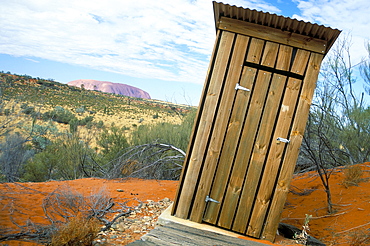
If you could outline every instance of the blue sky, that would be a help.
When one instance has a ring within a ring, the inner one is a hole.
[[[27,74],[34,77],[51,78],[63,83],[79,79],[91,79],[123,83],[138,87],[146,91],[155,99],[193,105],[197,105],[201,94],[215,38],[212,0],[163,0],[159,1],[145,0],[62,0],[1,0],[2,12],[0,16],[0,70],[7,71],[18,74]],[[350,34],[352,39],[351,55],[355,64],[366,55],[364,45],[370,38],[369,12],[370,0],[293,0],[289,1],[275,0],[230,0],[223,3],[259,10],[328,26],[342,30],[344,35]]]

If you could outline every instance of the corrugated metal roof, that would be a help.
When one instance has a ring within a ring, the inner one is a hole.
[[[282,16],[261,11],[253,10],[246,8],[234,6],[227,4],[219,3],[214,1],[213,4],[214,9],[215,21],[216,29],[220,19],[222,16],[244,21],[251,23],[257,24],[289,32],[307,36],[318,39],[323,40],[327,42],[327,52],[335,41],[341,32],[341,31],[337,29],[333,29],[325,26],[297,20]]]

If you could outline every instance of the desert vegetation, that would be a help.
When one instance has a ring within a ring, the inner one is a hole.
[[[167,160],[175,160],[169,156],[184,155],[194,116],[194,108],[188,106],[171,104],[158,101],[133,98],[70,87],[53,81],[1,72],[1,109],[0,113],[1,121],[0,137],[1,141],[1,153],[0,157],[1,169],[0,180],[8,182],[27,181],[67,180],[88,177],[116,178],[130,176],[130,170],[134,171],[136,176],[140,176],[139,171],[132,167],[134,162],[138,166],[148,159],[164,160],[165,164],[159,161],[157,165],[145,168],[145,173],[152,172],[156,169],[157,176],[142,174],[146,178],[176,179],[179,175],[181,165],[179,161],[174,164]],[[158,172],[158,165],[166,166],[161,170],[174,169],[169,174],[163,175]],[[154,149],[160,145],[160,151]],[[134,153],[140,153],[140,157]]]

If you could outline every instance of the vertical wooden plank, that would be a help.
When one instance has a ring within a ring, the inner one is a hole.
[[[201,102],[200,100],[199,105],[194,122],[190,138],[189,144],[187,150],[187,156],[186,156],[184,161],[182,171],[179,180],[179,185],[178,185],[172,208],[171,215],[174,215],[176,211],[178,203],[178,200],[183,187],[184,179],[185,176],[188,168],[188,158],[191,154],[191,150],[193,146],[193,143],[197,133],[198,123],[201,117],[203,109],[204,102],[206,98],[206,95],[208,91],[208,87],[210,82],[211,74],[213,72],[213,68],[215,60],[219,46],[218,44],[220,40],[222,31],[218,30],[217,31],[216,40],[213,49],[211,60],[208,68],[207,75],[203,89],[201,97]]]
[[[288,137],[288,132],[292,123],[294,112],[295,112],[302,81],[293,78],[289,78],[284,97],[281,107],[276,128],[275,130],[265,166],[260,185],[256,198],[248,228],[247,235],[255,237],[260,237],[260,236],[267,211],[270,205],[275,184],[275,182],[286,145],[286,144],[276,140],[279,137],[287,139]],[[308,60],[310,53],[307,51],[301,51],[299,50],[295,58],[295,63],[290,70],[303,73],[306,69]]]
[[[270,140],[270,136],[274,126],[273,122],[275,121],[279,107],[279,102],[285,86],[286,77],[281,75],[274,75],[272,80],[267,99],[265,107],[258,132],[258,134],[254,145],[258,150],[261,155],[268,147],[268,143]],[[225,197],[225,206],[222,207],[221,215],[218,224],[219,226],[230,229],[232,221],[230,218],[233,218],[234,216],[236,204],[241,192],[241,185],[237,185],[238,189],[234,187],[235,183],[238,179],[235,180],[234,176],[231,176],[227,191]],[[245,173],[245,163],[235,163],[233,173],[238,177],[240,173]],[[251,159],[253,164],[256,153],[254,152]],[[230,200],[234,201],[230,205]],[[231,213],[233,215],[230,217]],[[234,211],[233,213],[232,208]]]
[[[291,62],[293,48],[289,46],[283,45],[281,45],[280,44],[278,57],[275,68],[278,70],[289,71]]]
[[[274,194],[266,221],[266,223],[262,234],[262,238],[271,241],[275,240],[276,232],[287,195],[289,191],[289,186],[291,181],[298,156],[309,112],[320,67],[323,57],[321,54],[312,53],[308,65],[306,75],[304,79],[302,91],[299,100],[297,110],[291,132],[290,133],[290,142],[287,147],[286,154],[283,161]]]
[[[307,65],[310,54],[308,51],[299,49],[297,52],[293,62],[292,67],[290,71],[293,73],[300,74],[298,75],[303,75],[306,70]]]
[[[213,183],[212,189],[210,195],[210,197],[218,201],[222,201],[223,196],[233,162],[241,132],[248,106],[250,98],[251,92],[248,91],[238,90],[236,96],[235,102],[227,129],[224,144],[219,160],[219,163]],[[251,90],[252,92],[254,82],[256,75],[256,69],[252,69],[244,66],[242,77],[240,81],[240,85]],[[203,220],[209,223],[215,224],[218,214],[220,208],[220,204],[214,203],[209,203],[205,212]],[[227,204],[229,205],[230,200],[227,200]]]
[[[208,146],[201,177],[199,183],[190,217],[191,221],[201,222],[206,204],[205,200],[209,192],[218,162],[225,134],[229,120],[234,99],[236,92],[235,87],[240,78],[247,48],[248,47],[249,37],[241,35],[237,35],[225,83],[225,87],[223,91],[219,108],[215,119],[214,128],[215,130],[211,133],[209,146]]]
[[[246,59],[247,62],[260,63],[262,53],[264,44],[265,43],[264,41],[260,39],[252,38],[251,40],[250,47],[247,54]]]
[[[260,64],[269,67],[274,67],[275,65],[276,57],[278,52],[279,44],[271,42],[266,42],[265,48],[263,54]]]
[[[193,145],[191,153],[187,158],[187,168],[182,187],[182,189],[179,195],[176,210],[174,214],[180,218],[186,219],[188,218],[198,180],[198,176],[200,172],[203,159],[208,141],[208,139],[215,115],[218,102],[222,93],[221,88],[227,69],[226,63],[227,64],[231,54],[235,34],[228,32],[223,32],[221,38],[216,58],[214,67],[206,97],[204,103],[203,110]]]

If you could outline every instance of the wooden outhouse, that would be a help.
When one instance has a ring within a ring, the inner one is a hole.
[[[201,223],[205,223],[253,237],[274,241],[280,217],[286,198],[298,155],[322,59],[340,34],[339,30],[259,11],[213,2],[217,35],[212,56],[180,181],[172,212],[173,216]]]

